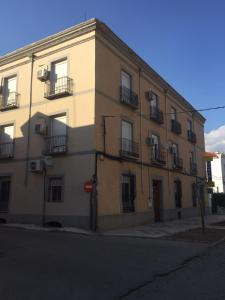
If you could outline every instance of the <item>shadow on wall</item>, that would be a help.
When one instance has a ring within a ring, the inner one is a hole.
[[[2,164],[7,164],[7,171],[8,175],[4,172],[0,173],[0,214],[5,214],[10,213],[11,203],[15,208],[17,200],[15,195],[16,191],[12,186],[10,181],[10,177],[13,173],[13,185],[17,180],[21,183],[24,177],[24,186],[19,188],[24,191],[24,197],[21,197],[20,202],[25,207],[31,205],[28,194],[33,194],[32,197],[39,197],[43,194],[34,185],[34,191],[30,190],[29,186],[36,173],[40,173],[42,167],[36,162],[45,156],[51,157],[54,163],[50,170],[50,175],[67,173],[65,177],[69,182],[64,182],[67,190],[67,197],[75,198],[76,204],[70,208],[74,207],[74,214],[86,215],[89,219],[90,209],[89,196],[83,190],[83,183],[87,180],[91,179],[94,173],[95,153],[94,125],[90,125],[74,128],[68,126],[68,115],[64,113],[48,116],[38,111],[30,120],[21,126],[22,137],[14,139],[12,135],[5,133],[4,139],[0,139],[0,156]],[[19,162],[24,163],[23,167],[14,172],[13,162]],[[58,221],[53,218],[48,220],[49,224],[61,225]],[[42,211],[42,198],[38,206],[36,205],[39,215]],[[36,175],[37,181],[43,181],[43,176]],[[5,189],[3,187],[6,177],[9,183]],[[2,222],[6,222],[6,218],[1,218]],[[36,190],[39,196],[36,196]],[[9,201],[10,197],[13,201]]]

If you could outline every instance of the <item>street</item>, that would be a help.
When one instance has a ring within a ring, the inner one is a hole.
[[[225,271],[225,244],[208,249],[207,243],[195,243],[154,239],[96,236],[86,236],[62,232],[46,232],[9,228],[2,226],[0,232],[0,300],[14,300],[80,299],[192,299],[224,299],[225,291],[224,287]]]

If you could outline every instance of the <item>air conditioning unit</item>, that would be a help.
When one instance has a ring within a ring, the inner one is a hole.
[[[153,146],[154,144],[154,139],[150,137],[147,137],[146,140],[146,144],[149,146]]]
[[[46,135],[47,131],[47,127],[46,124],[45,124],[37,123],[39,124],[35,124],[35,133],[38,134],[42,135]]]
[[[31,172],[39,173],[43,172],[44,167],[44,163],[43,160],[39,159],[40,160],[31,160],[29,163],[29,168]]]
[[[37,73],[37,79],[43,82],[47,81],[49,76],[49,72],[46,68],[42,68],[38,70]]]

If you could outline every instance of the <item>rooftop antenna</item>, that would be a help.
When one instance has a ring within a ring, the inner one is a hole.
[[[85,8],[84,17],[84,21],[88,20],[87,19],[87,10]]]

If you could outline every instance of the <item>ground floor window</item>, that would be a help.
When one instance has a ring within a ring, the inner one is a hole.
[[[136,195],[136,176],[132,174],[122,174],[122,204],[123,212],[125,213],[130,212],[134,212],[135,210],[134,202]]]
[[[6,176],[2,176],[4,177],[0,177],[0,212],[8,212],[9,201],[10,191],[10,186],[11,184],[10,177]]]
[[[197,187],[196,183],[192,183],[192,205],[193,207],[197,207]]]
[[[174,190],[175,206],[177,208],[181,208],[182,206],[182,188],[181,181],[179,180],[175,180],[174,183]]]
[[[63,178],[61,177],[49,177],[48,182],[48,201],[51,202],[62,202],[63,200]]]

